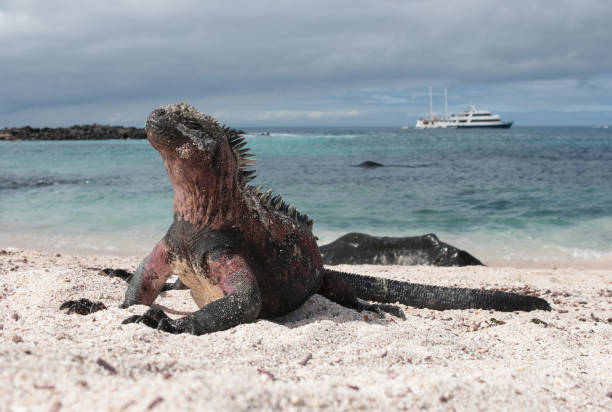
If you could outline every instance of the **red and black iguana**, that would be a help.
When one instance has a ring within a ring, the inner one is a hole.
[[[504,311],[550,309],[549,303],[540,298],[497,291],[429,286],[345,273],[325,269],[312,229],[312,221],[269,191],[265,192],[248,184],[255,172],[249,168],[253,160],[243,136],[238,131],[220,125],[211,117],[186,104],[159,107],[148,116],[146,127],[148,140],[161,156],[174,189],[174,220],[165,236],[159,241],[130,278],[122,307],[138,304],[151,305],[162,290],[170,289],[165,282],[173,273],[179,277],[174,287],[187,287],[200,309],[180,319],[170,319],[161,309],[149,309],[145,314],[129,317],[124,323],[141,322],[151,327],[173,333],[191,333],[197,335],[227,329],[246,322],[283,315],[299,307],[313,294],[318,293],[337,303],[357,309],[383,310],[403,317],[401,309],[391,305],[375,305],[364,303],[361,299],[383,303],[400,303],[421,308],[444,309],[482,308]],[[68,308],[82,303],[71,301],[62,306]]]

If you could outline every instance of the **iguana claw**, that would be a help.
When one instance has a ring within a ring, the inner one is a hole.
[[[390,304],[374,304],[366,303],[362,301],[358,301],[358,305],[356,309],[359,311],[367,310],[372,312],[381,314],[386,313],[404,320],[407,319],[402,309],[398,306]]]
[[[183,332],[183,328],[179,326],[177,321],[170,318],[160,309],[151,308],[142,315],[134,315],[124,320],[121,324],[138,323],[142,323],[151,328],[174,334],[178,334]]]

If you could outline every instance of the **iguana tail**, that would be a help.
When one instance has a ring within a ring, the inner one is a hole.
[[[325,269],[325,276],[330,278],[344,281],[352,287],[357,297],[365,300],[386,303],[393,303],[398,302],[409,306],[439,310],[476,308],[481,309],[494,309],[500,311],[520,311],[543,310],[550,311],[551,307],[545,300],[537,297],[499,291],[475,289],[446,287],[418,284],[341,272]]]

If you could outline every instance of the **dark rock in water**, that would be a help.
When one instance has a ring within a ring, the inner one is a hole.
[[[358,167],[367,168],[373,168],[382,167],[385,165],[372,161],[364,161],[358,165]]]
[[[323,258],[323,263],[328,265],[347,264],[420,265],[445,266],[458,266],[483,265],[479,260],[467,252],[440,241],[435,234],[412,237],[376,237],[361,233],[349,233],[337,239],[330,244],[324,245],[319,248]]]

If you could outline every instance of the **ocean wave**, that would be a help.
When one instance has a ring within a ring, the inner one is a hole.
[[[304,138],[308,139],[315,138],[319,139],[344,138],[355,138],[363,136],[359,134],[333,133],[300,133],[278,132],[248,132],[244,135],[247,139],[254,138]]]
[[[65,185],[75,185],[90,184],[90,179],[68,179],[60,178],[38,177],[20,178],[0,177],[0,191],[7,190],[13,190],[37,188],[48,186]]]
[[[276,137],[285,137],[283,138],[292,137],[304,137],[304,136],[300,134],[290,133],[268,132],[250,132],[245,134],[246,139],[255,138]]]

